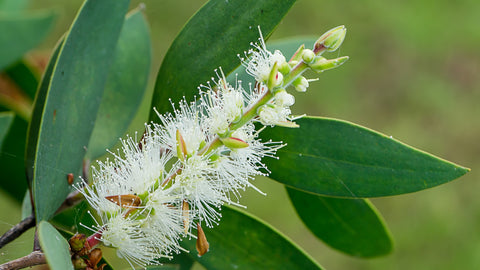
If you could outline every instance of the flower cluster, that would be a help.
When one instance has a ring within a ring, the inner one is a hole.
[[[173,113],[159,114],[160,122],[145,125],[145,131],[140,139],[130,137],[122,141],[122,148],[113,154],[113,159],[101,162],[92,170],[93,184],[83,187],[77,187],[96,212],[97,225],[93,228],[95,240],[117,249],[117,254],[133,265],[157,264],[159,259],[183,251],[179,241],[186,237],[198,237],[197,244],[201,256],[209,249],[201,225],[212,227],[221,219],[220,207],[225,204],[241,206],[239,202],[240,192],[248,187],[256,188],[250,183],[256,175],[267,175],[269,171],[262,162],[263,157],[274,157],[277,150],[284,145],[280,142],[263,141],[257,137],[261,129],[255,122],[268,126],[279,125],[290,127],[298,127],[293,121],[290,108],[295,102],[294,97],[285,90],[291,85],[300,91],[305,91],[309,81],[301,75],[307,68],[320,72],[345,62],[345,57],[329,60],[320,56],[323,51],[332,51],[339,47],[345,35],[346,29],[342,26],[330,30],[317,41],[313,50],[305,49],[302,45],[288,63],[280,51],[269,52],[261,35],[258,44],[254,44],[241,60],[248,73],[257,81],[245,90],[239,80],[233,85],[228,83],[221,69],[217,71],[217,78],[210,83],[199,86],[199,96],[192,104],[184,100],[175,108]]]

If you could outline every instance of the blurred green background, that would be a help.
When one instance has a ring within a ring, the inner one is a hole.
[[[343,24],[348,28],[347,38],[337,55],[347,55],[351,58],[344,66],[321,75],[319,81],[311,83],[308,93],[296,94],[297,102],[293,110],[297,113],[333,117],[351,121],[392,136],[408,144],[473,169],[466,176],[447,184],[422,192],[393,197],[380,198],[372,200],[385,218],[395,239],[395,250],[389,256],[367,260],[350,257],[333,250],[312,236],[296,216],[282,185],[264,178],[256,179],[255,184],[269,195],[265,197],[252,190],[247,191],[241,201],[248,206],[247,210],[263,218],[295,241],[327,269],[480,269],[480,200],[477,195],[480,189],[478,165],[480,161],[480,87],[480,35],[478,17],[480,13],[480,2],[471,0],[453,1],[367,1],[299,0],[269,40],[274,40],[295,36],[318,35],[335,26]],[[156,72],[170,44],[186,22],[205,1],[172,0],[145,0],[145,12],[151,25],[154,59],[150,89],[151,93]],[[56,9],[59,15],[55,28],[34,54],[49,54],[51,49],[70,24],[83,1],[35,0],[28,9]],[[0,232],[4,232],[20,220],[20,206],[1,192]],[[0,264],[30,252],[32,229],[28,234],[0,250]],[[148,112],[148,94],[145,99],[145,109],[138,116],[133,129],[142,127]],[[132,8],[138,5],[141,1],[132,1]]]

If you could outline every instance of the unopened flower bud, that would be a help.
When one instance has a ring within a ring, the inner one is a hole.
[[[279,72],[281,72],[283,74],[288,74],[291,70],[291,68],[289,64],[290,63],[284,62],[280,64],[278,68]]]
[[[73,252],[77,254],[81,252],[81,251],[85,249],[86,237],[84,234],[76,234],[70,238],[69,241],[70,247],[72,251]],[[83,256],[83,253],[82,254]]]
[[[275,87],[276,87],[282,84],[283,80],[283,76],[282,73],[278,72],[278,64],[276,61],[272,68],[270,73],[269,78],[267,82],[267,87],[271,90]]]
[[[231,149],[235,149],[248,147],[249,145],[248,143],[238,138],[233,137],[229,137],[227,138],[222,138],[220,139],[224,145]]]
[[[322,71],[338,67],[339,66],[346,62],[349,58],[348,56],[345,56],[334,59],[330,59],[330,60],[320,56],[311,64],[309,65],[311,69],[317,72],[322,72]]]
[[[315,57],[315,53],[311,50],[309,49],[305,49],[302,53],[302,57],[303,61],[306,61],[304,62],[309,63],[313,61]]]
[[[289,61],[289,64],[292,65],[296,65],[302,58],[302,53],[305,48],[305,46],[303,43],[297,50],[294,54]]]
[[[177,129],[176,132],[176,140],[177,146],[176,151],[177,149],[177,157],[182,161],[184,161],[186,156],[187,156],[187,147],[182,135],[180,132],[181,131]]]
[[[341,45],[342,44],[346,34],[346,29],[344,25],[333,28],[325,33],[315,42],[314,49],[317,54],[325,50],[329,52],[332,52],[338,49]]]
[[[301,76],[300,76],[294,80],[292,84],[298,92],[306,92],[307,88],[309,87],[309,83],[307,79],[305,77]]]

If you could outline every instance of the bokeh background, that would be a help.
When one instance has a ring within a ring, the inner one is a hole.
[[[340,68],[321,74],[319,81],[313,83],[307,93],[296,94],[297,101],[293,112],[339,118],[363,125],[394,137],[406,143],[472,169],[466,176],[447,184],[428,190],[406,195],[372,199],[383,215],[395,239],[395,248],[392,254],[384,257],[369,259],[354,258],[333,250],[312,236],[296,216],[282,185],[264,178],[258,178],[254,183],[269,195],[265,197],[253,191],[247,191],[241,201],[248,206],[247,210],[266,220],[295,241],[327,269],[480,269],[480,181],[480,145],[480,35],[479,26],[480,2],[472,0],[405,1],[299,0],[269,39],[274,40],[296,36],[317,36],[335,26],[343,24],[348,28],[347,37],[338,55],[350,55],[350,61]],[[149,98],[156,72],[170,44],[186,22],[206,1],[176,0],[144,0],[146,14],[151,26],[154,60],[150,90],[145,99],[146,109],[140,112],[131,130],[142,126],[148,112]],[[28,9],[56,9],[59,17],[50,35],[31,55],[48,56],[55,43],[69,26],[82,2],[81,0],[34,0]],[[20,220],[20,205],[0,191],[0,234]],[[0,264],[30,252],[33,230],[0,251]],[[141,2],[134,0],[132,8]]]

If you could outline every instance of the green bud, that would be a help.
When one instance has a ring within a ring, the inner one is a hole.
[[[283,63],[279,65],[278,70],[280,72],[283,74],[288,74],[291,70],[291,68],[289,64],[290,63],[284,62]]]
[[[282,84],[283,82],[283,75],[278,70],[278,66],[277,62],[275,62],[272,68],[267,82],[267,86],[270,91],[272,91],[274,87],[276,87]]]
[[[318,73],[330,69],[335,68],[341,65],[346,62],[349,58],[348,56],[345,56],[334,59],[329,60],[323,57],[320,56],[315,59],[313,63],[309,65],[311,69]]]
[[[305,49],[302,53],[302,58],[304,62],[309,63],[313,61],[315,57],[315,53],[311,50],[309,49]]]
[[[224,145],[228,147],[228,148],[235,149],[248,147],[249,145],[248,143],[238,138],[233,137],[230,137],[226,138],[222,138],[220,139]]]
[[[86,238],[87,237],[83,234],[79,234],[77,233],[69,239],[69,242],[71,250],[75,253],[79,253],[81,251],[85,248]]]
[[[305,46],[303,43],[297,50],[291,58],[289,62],[289,64],[292,64],[293,62],[298,63],[302,58],[302,53],[305,48]]]
[[[344,41],[346,33],[346,29],[343,25],[334,28],[328,31],[324,34],[315,42],[314,49],[315,53],[318,54],[324,51],[325,50],[329,52],[332,52],[338,49]]]

